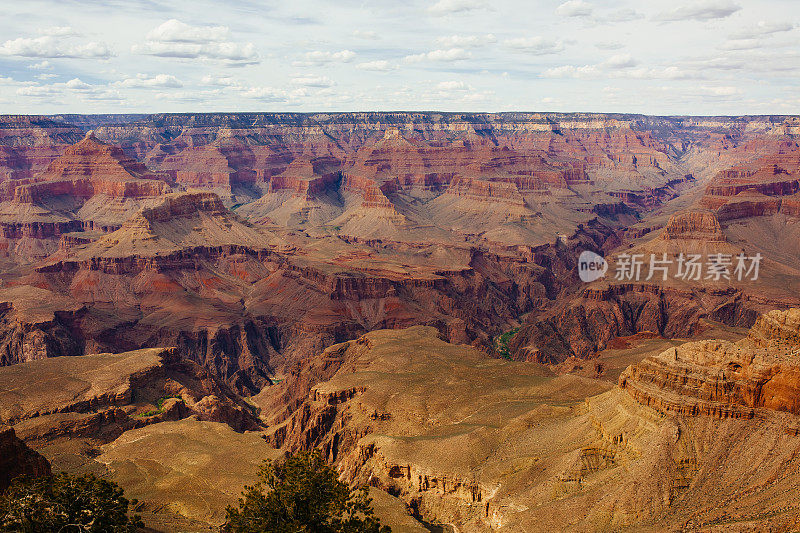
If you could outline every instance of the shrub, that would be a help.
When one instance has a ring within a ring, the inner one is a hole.
[[[258,532],[285,533],[391,533],[389,526],[381,526],[380,521],[374,517],[370,499],[366,488],[352,490],[344,483],[338,480],[335,470],[326,463],[317,451],[300,453],[278,462],[265,462],[258,474],[259,480],[255,485],[246,487],[237,509],[229,506],[223,530],[232,533],[254,533]]]
[[[129,501],[123,497],[123,490],[115,483],[90,474],[77,476],[62,473],[34,479],[25,477],[17,478],[0,498],[0,531],[26,533],[113,533],[134,532],[144,525],[138,516],[128,517]]]

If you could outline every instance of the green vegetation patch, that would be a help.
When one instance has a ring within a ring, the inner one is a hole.
[[[143,418],[157,415],[163,413],[164,404],[167,399],[174,398],[179,400],[183,402],[182,396],[176,394],[162,397],[157,400],[156,405],[156,409],[150,410],[140,414],[135,415]]]
[[[520,330],[519,326],[498,336],[495,340],[495,349],[500,355],[502,357],[508,360],[512,359],[508,344],[515,334]]]

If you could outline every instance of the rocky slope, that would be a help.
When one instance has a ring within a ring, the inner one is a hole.
[[[735,344],[720,342],[691,343],[631,366],[620,379],[621,390],[606,382],[572,376],[556,377],[541,365],[487,360],[471,348],[443,343],[432,330],[379,331],[333,347],[254,399],[272,423],[266,440],[284,451],[319,447],[335,462],[346,479],[383,488],[403,499],[412,511],[429,522],[447,524],[461,531],[527,531],[544,527],[559,531],[591,531],[625,528],[648,531],[738,528],[743,530],[790,529],[800,521],[800,502],[792,488],[800,476],[793,458],[797,446],[796,379],[792,351],[798,347],[798,310],[768,313],[758,321],[747,338]]]
[[[82,439],[95,444],[109,442],[128,430],[167,420],[176,420],[192,416],[205,420],[224,422],[237,431],[259,429],[261,424],[251,408],[221,382],[194,363],[181,359],[175,349],[145,349],[132,352],[53,358],[0,368],[0,419],[4,424],[13,426],[18,436],[36,447],[52,446],[56,443],[73,443]]]

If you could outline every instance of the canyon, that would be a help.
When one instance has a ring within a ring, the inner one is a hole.
[[[798,430],[796,349],[800,298],[800,151],[794,117],[654,117],[618,114],[304,113],[0,116],[0,445],[19,459],[0,467],[0,485],[15,475],[63,470],[95,472],[119,480],[142,504],[149,527],[169,532],[215,527],[262,459],[318,448],[351,485],[370,485],[377,503],[399,532],[445,527],[464,532],[638,528],[703,529],[730,522],[781,529],[798,523],[793,497],[778,498],[798,477],[790,457]],[[676,262],[687,254],[763,257],[756,278],[681,278],[676,272],[631,278],[615,275],[630,256]],[[578,256],[588,250],[608,261],[606,276],[586,284],[578,276]],[[763,450],[763,469],[745,465],[747,448]],[[215,463],[230,473],[217,477]]]

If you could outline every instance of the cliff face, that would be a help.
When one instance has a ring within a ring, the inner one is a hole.
[[[660,286],[654,283],[628,284],[621,283],[585,289],[579,298],[575,298],[544,313],[531,315],[509,342],[512,358],[549,364],[558,364],[571,357],[587,360],[608,347],[613,338],[648,333],[668,338],[684,338],[693,336],[698,332],[702,319],[706,318],[734,326],[750,327],[760,313],[773,308],[771,304],[747,295],[736,289],[684,289]]]
[[[640,402],[665,412],[672,412],[687,416],[705,415],[720,418],[754,418],[761,408],[800,415],[800,361],[795,353],[800,342],[800,310],[793,309],[786,311],[772,311],[758,318],[746,338],[736,343],[721,341],[701,341],[674,348],[632,366],[620,377],[620,386]]]
[[[760,216],[768,216],[780,212],[794,217],[794,197],[800,190],[800,151],[795,143],[786,142],[777,148],[776,152],[719,172],[706,188],[705,194],[700,203],[704,207],[715,210],[720,221],[737,220]],[[786,200],[786,208],[781,207]]]
[[[720,226],[718,219],[711,213],[693,211],[671,216],[663,232],[662,237],[665,240],[700,240],[708,242],[724,242],[726,238]]]
[[[52,472],[49,462],[42,456],[32,450],[17,438],[13,428],[0,424],[0,493],[4,491],[13,479],[22,475],[35,477],[48,475]]]

